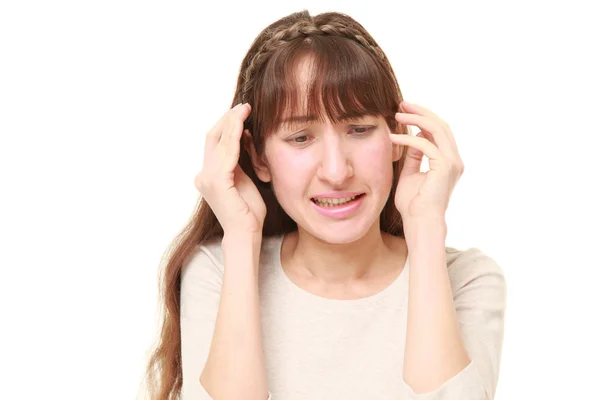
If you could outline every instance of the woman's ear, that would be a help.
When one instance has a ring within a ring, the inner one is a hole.
[[[251,135],[248,129],[245,129],[242,134],[242,139],[244,147],[250,156],[252,163],[253,168],[258,178],[262,181],[266,183],[271,181],[271,176],[269,171],[267,167],[258,155],[254,146]]]
[[[399,160],[401,156],[401,154],[400,145],[392,143],[392,161],[395,162]]]
[[[395,162],[399,160],[403,155],[404,151],[406,150],[406,146],[402,146],[398,144],[394,144],[392,141],[392,161]],[[400,123],[396,122],[396,128],[393,132],[396,134],[404,134],[404,132],[402,132]]]

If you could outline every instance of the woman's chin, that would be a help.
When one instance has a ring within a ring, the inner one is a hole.
[[[328,236],[319,235],[319,239],[327,243],[332,244],[340,244],[338,245],[353,243],[359,240],[363,235],[356,235],[352,236],[346,235],[342,236],[338,235],[334,235]]]
[[[319,224],[314,226],[310,233],[322,241],[332,244],[346,244],[355,242],[365,236],[371,227],[366,224],[362,221],[354,221],[348,220],[347,223],[327,224]]]

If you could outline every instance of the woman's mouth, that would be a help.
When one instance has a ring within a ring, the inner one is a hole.
[[[314,203],[321,207],[332,208],[342,206],[354,201],[365,194],[359,194],[357,195],[348,197],[340,198],[320,198],[316,199],[314,198],[311,199]]]
[[[363,193],[358,195],[341,198],[317,198],[319,199],[312,198],[311,200],[315,208],[320,214],[331,218],[342,219],[354,213],[362,204],[364,202],[365,194]]]

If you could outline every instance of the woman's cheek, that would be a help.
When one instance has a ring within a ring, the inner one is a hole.
[[[389,186],[393,177],[392,150],[390,143],[383,140],[373,140],[360,146],[357,151],[354,162],[355,172],[363,180],[369,183],[372,188],[383,188]]]
[[[280,149],[279,151],[275,151],[270,158],[271,160],[271,168],[274,179],[281,185],[278,185],[286,190],[293,191],[303,190],[302,186],[309,184],[310,178],[306,176],[310,175],[314,161],[314,155],[309,151],[298,151],[298,149]]]
[[[376,164],[381,166],[389,164],[391,165],[392,159],[392,149],[390,143],[383,140],[374,140],[365,144],[359,145],[358,150],[360,153],[360,158],[366,164],[375,166]]]

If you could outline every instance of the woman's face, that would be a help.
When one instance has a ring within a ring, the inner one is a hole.
[[[330,243],[348,243],[359,239],[376,223],[389,196],[393,177],[392,163],[400,157],[389,138],[390,131],[383,117],[366,116],[359,119],[336,124],[326,123],[305,123],[279,129],[267,138],[265,149],[267,166],[259,176],[262,180],[271,180],[276,196],[282,207],[299,226],[313,236]],[[360,195],[346,203],[348,197]]]

